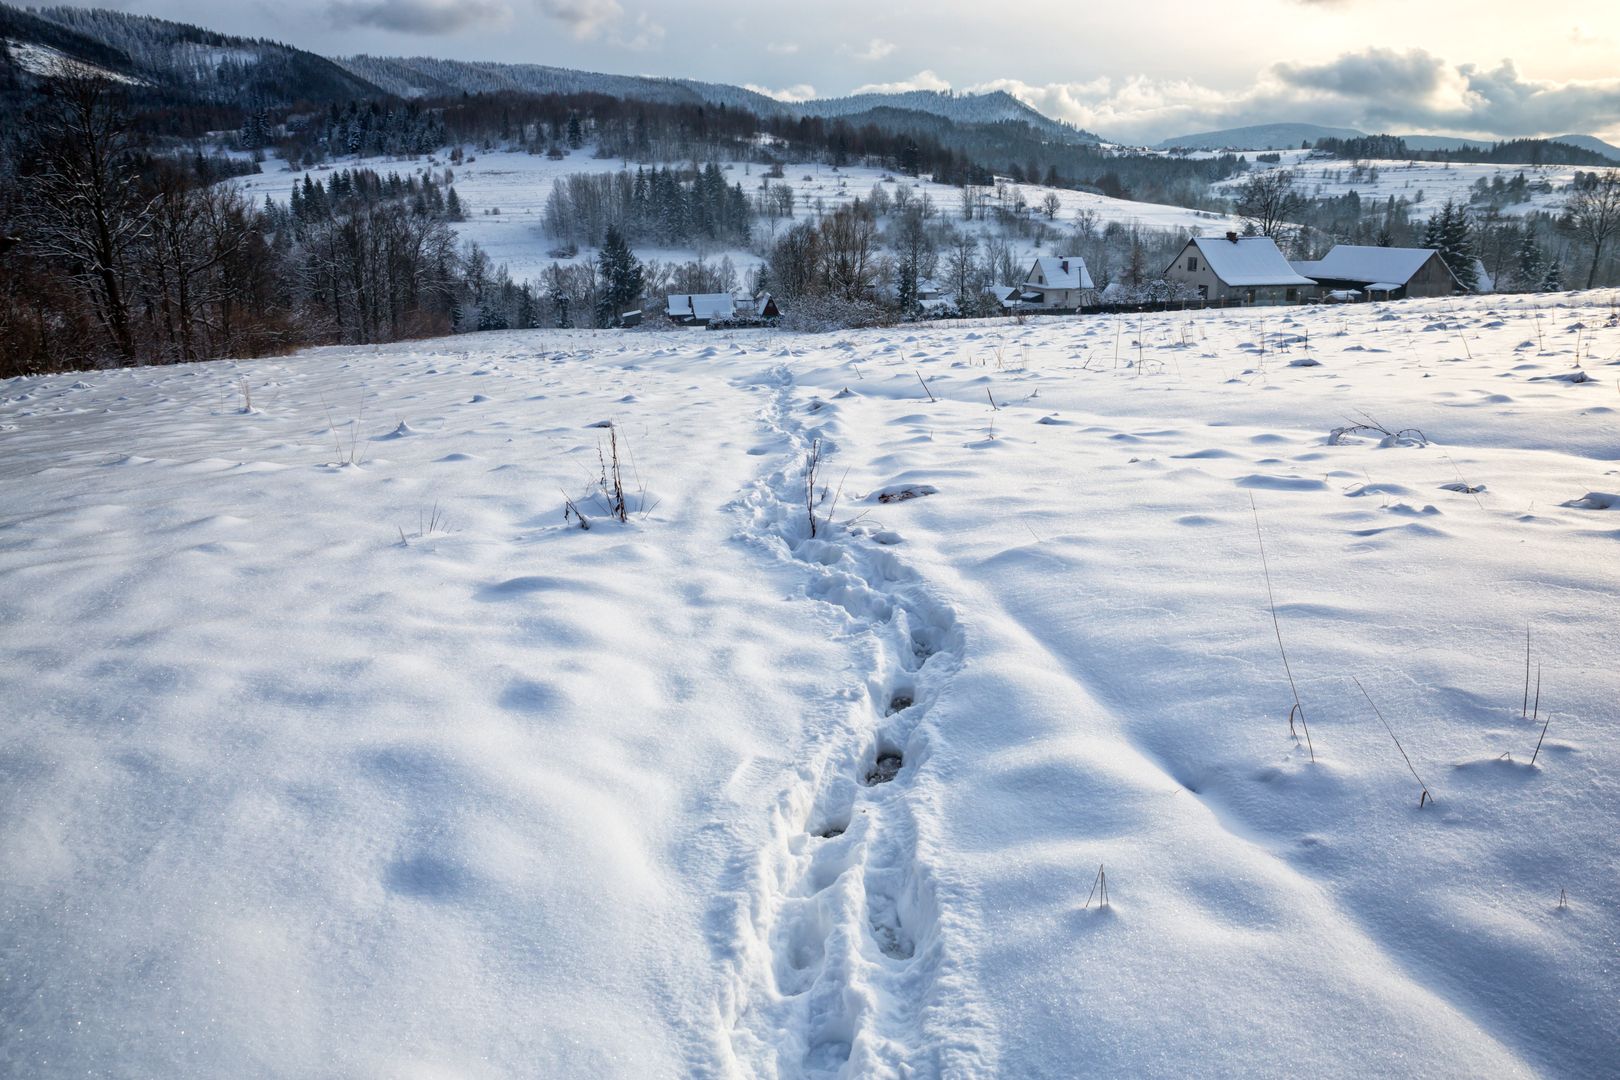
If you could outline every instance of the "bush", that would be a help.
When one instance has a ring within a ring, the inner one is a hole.
[[[897,321],[897,313],[872,301],[843,299],[831,296],[814,296],[782,301],[783,313],[779,323],[782,328],[800,332],[821,332],[835,330],[894,326]]]

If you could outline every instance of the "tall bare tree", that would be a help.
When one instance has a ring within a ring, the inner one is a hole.
[[[1234,204],[1237,214],[1253,225],[1257,232],[1280,242],[1292,231],[1290,220],[1298,215],[1305,202],[1295,187],[1293,171],[1278,169],[1265,169],[1250,173],[1237,187]]]
[[[1594,174],[1592,181],[1579,184],[1566,201],[1565,207],[1569,222],[1574,232],[1591,246],[1591,264],[1585,288],[1593,288],[1597,279],[1605,245],[1620,229],[1620,171],[1607,170],[1601,174]]]
[[[22,236],[37,254],[60,259],[73,269],[75,281],[91,295],[98,319],[124,362],[135,362],[136,348],[127,285],[135,248],[145,240],[151,217],[150,204],[140,193],[136,172],[134,143],[128,134],[115,86],[108,80],[65,69],[48,78],[39,106],[29,114],[24,132],[29,169],[23,184],[28,220]]]

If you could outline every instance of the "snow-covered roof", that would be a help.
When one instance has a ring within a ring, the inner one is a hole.
[[[1284,257],[1271,238],[1262,236],[1229,238],[1196,237],[1190,242],[1196,246],[1212,272],[1226,285],[1236,287],[1265,286],[1312,286],[1317,283],[1295,271]]]
[[[1063,289],[1093,289],[1094,285],[1083,258],[1076,256],[1061,257],[1059,256],[1037,257],[1025,281],[1025,285],[1040,288]]]
[[[1396,287],[1404,286],[1435,253],[1435,249],[1346,245],[1334,246],[1321,260],[1296,262],[1292,265],[1299,272],[1313,278],[1369,284],[1374,283],[1398,283]]]
[[[734,297],[728,293],[716,294],[672,294],[667,297],[667,314],[672,317],[689,317],[699,319],[709,319],[729,317],[735,314],[736,304]]]

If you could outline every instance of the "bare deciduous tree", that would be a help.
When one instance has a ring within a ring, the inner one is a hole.
[[[34,170],[23,186],[28,224],[23,236],[36,254],[61,260],[73,268],[74,280],[92,296],[97,317],[122,359],[133,363],[136,352],[127,288],[134,248],[144,240],[150,221],[150,203],[143,199],[135,182],[134,145],[127,131],[112,82],[66,69],[54,73],[44,86],[39,107],[26,119],[25,136]]]
[[[1592,181],[1579,184],[1566,201],[1565,208],[1572,230],[1591,246],[1591,266],[1586,283],[1588,289],[1593,288],[1597,279],[1605,245],[1620,229],[1620,172],[1608,170],[1600,175],[1594,174]]]
[[[1268,169],[1253,172],[1238,185],[1234,201],[1236,213],[1251,223],[1259,234],[1279,241],[1285,238],[1290,228],[1290,219],[1296,216],[1305,203],[1294,185],[1294,174],[1290,170]]]

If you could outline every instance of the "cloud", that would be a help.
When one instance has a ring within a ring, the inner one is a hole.
[[[783,42],[779,43],[770,43],[766,45],[766,50],[775,55],[792,55],[798,53],[800,49],[799,43],[794,42]]]
[[[846,47],[852,52],[856,59],[867,61],[875,61],[883,59],[893,53],[896,47],[894,43],[886,41],[880,38],[872,38],[863,51],[855,51],[853,47]]]
[[[1374,47],[1359,53],[1344,54],[1329,63],[1314,65],[1277,64],[1271,70],[1283,83],[1309,90],[1318,90],[1340,95],[1390,99],[1420,99],[1433,94],[1445,78],[1447,64],[1419,48],[1402,52]]]
[[[1421,49],[1398,51],[1374,47],[1317,64],[1279,63],[1260,72],[1249,87],[1236,92],[1204,86],[1189,80],[1158,80],[1137,76],[1118,81],[1105,78],[1085,82],[1030,84],[1011,79],[995,80],[968,88],[972,93],[1003,89],[1043,112],[1112,138],[1150,141],[1203,130],[1264,123],[1299,121],[1354,127],[1375,132],[1443,132],[1482,138],[1554,135],[1573,131],[1602,133],[1620,127],[1620,79],[1558,82],[1523,78],[1509,59],[1489,68],[1471,64],[1452,64]]]
[[[576,38],[586,38],[594,35],[604,24],[622,19],[624,12],[617,0],[538,0],[538,7],[543,14],[564,24]]]
[[[932,91],[945,91],[951,89],[951,84],[930,70],[923,70],[907,79],[894,82],[868,84],[857,87],[851,91],[851,95],[872,94],[895,94],[921,90]]]
[[[612,43],[634,51],[649,51],[662,46],[666,33],[665,28],[643,12],[638,14],[626,31],[614,34],[612,38]]]
[[[456,32],[476,25],[506,21],[513,14],[504,0],[336,0],[327,11],[333,25],[341,28],[365,26],[402,33],[435,35]]]
[[[814,86],[804,83],[778,89],[774,89],[750,83],[743,86],[746,89],[780,101],[789,102],[800,102],[816,98],[816,92]]]

